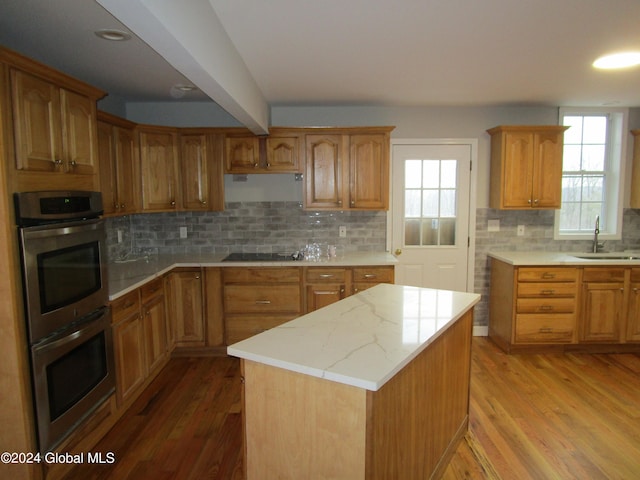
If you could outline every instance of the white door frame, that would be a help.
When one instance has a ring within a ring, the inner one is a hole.
[[[470,146],[471,152],[471,165],[470,180],[468,228],[469,242],[467,265],[467,291],[471,292],[475,292],[475,245],[476,229],[475,225],[476,219],[477,190],[478,152],[478,139],[474,138],[440,138],[418,139],[401,139],[391,138],[390,147],[390,161],[393,162],[393,145],[466,145]],[[392,253],[392,229],[393,223],[392,214],[394,205],[393,204],[393,169],[390,164],[390,174],[389,178],[390,186],[390,205],[387,214],[387,251]]]

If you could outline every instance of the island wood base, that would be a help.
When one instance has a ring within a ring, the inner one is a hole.
[[[468,426],[470,359],[473,312],[471,308],[438,338],[376,392],[246,360],[242,362],[244,381],[245,470],[248,480],[321,478],[346,479],[424,479],[440,477]]]

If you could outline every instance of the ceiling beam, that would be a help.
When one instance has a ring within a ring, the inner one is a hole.
[[[170,64],[231,115],[256,134],[268,134],[269,118],[269,107],[262,93],[227,34],[208,0],[95,0],[165,59]]]

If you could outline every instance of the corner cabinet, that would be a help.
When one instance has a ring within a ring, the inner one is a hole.
[[[181,129],[179,137],[180,151],[181,190],[182,196],[181,209],[195,211],[222,211],[224,207],[223,167],[222,163],[223,135],[219,133],[212,133],[206,130],[195,130]]]
[[[201,268],[177,268],[167,275],[168,310],[169,322],[172,326],[172,339],[176,347],[204,347],[205,340],[204,306],[202,272]]]
[[[497,209],[557,209],[561,207],[563,140],[563,132],[570,127],[560,126],[498,126],[487,131],[491,136],[490,206]]]
[[[389,202],[389,166],[390,132],[394,127],[373,127],[365,129],[319,129],[318,133],[310,133],[306,135],[306,161],[304,190],[305,208],[320,210],[387,210]]]

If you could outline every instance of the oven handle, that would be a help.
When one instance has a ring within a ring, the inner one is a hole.
[[[59,333],[53,338],[40,343],[33,346],[34,350],[43,353],[63,346],[85,336],[90,336],[104,329],[105,320],[109,324],[109,317],[104,318],[111,307],[100,307],[99,309],[84,317],[78,322],[72,325],[72,327]]]

